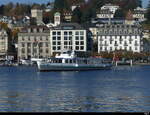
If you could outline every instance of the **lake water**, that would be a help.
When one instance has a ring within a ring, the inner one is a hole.
[[[61,112],[150,112],[150,66],[136,66],[132,67],[126,66],[114,68],[111,70],[83,71],[77,72],[38,72],[36,67],[0,67],[0,112]]]

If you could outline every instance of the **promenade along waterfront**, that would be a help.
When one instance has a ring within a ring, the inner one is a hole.
[[[150,76],[150,66],[132,66],[134,67],[126,66],[121,66],[115,67],[110,70],[82,71],[77,72],[73,71],[69,72],[39,72],[36,67],[29,67],[22,66],[18,67],[0,67],[0,112],[35,112],[148,112],[150,109],[150,103],[149,105],[150,97],[150,88],[149,90],[150,85],[149,83],[150,79],[149,74]]]

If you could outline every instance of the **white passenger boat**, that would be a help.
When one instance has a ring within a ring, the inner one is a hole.
[[[56,55],[55,58],[50,58],[45,60],[39,61],[37,61],[37,63],[39,71],[72,71],[89,70],[93,70],[106,69],[110,69],[112,66],[112,64],[105,61],[107,60],[103,58],[96,58],[92,57],[86,58],[80,58],[76,56],[74,51],[66,51],[68,52],[63,52],[59,55]]]

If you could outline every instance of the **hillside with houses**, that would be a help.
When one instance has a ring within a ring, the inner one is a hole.
[[[81,52],[87,52],[91,54],[91,56],[100,56],[112,59],[115,53],[121,59],[125,58],[137,60],[143,60],[150,61],[150,5],[148,5],[148,8],[142,8],[142,4],[141,0],[55,0],[54,2],[50,2],[46,4],[15,4],[11,3],[0,6],[0,60],[13,60],[18,61],[22,59],[41,58],[47,58],[51,57],[65,49],[71,50],[75,50]]]

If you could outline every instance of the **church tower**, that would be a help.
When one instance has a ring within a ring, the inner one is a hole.
[[[62,15],[58,12],[57,11],[54,15],[54,25],[56,26],[60,24],[61,20],[60,16]]]

